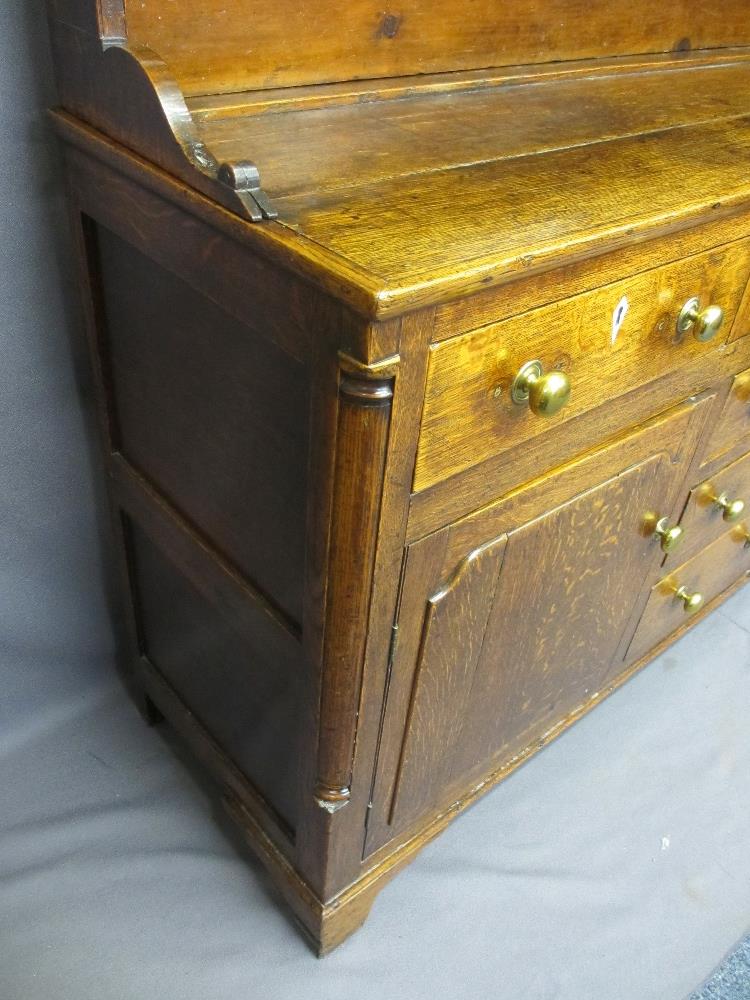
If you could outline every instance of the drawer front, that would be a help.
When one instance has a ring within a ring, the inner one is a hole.
[[[673,565],[682,562],[723,535],[732,527],[737,531],[747,531],[750,527],[750,455],[746,455],[692,488],[680,520],[680,525],[684,531],[684,541],[677,551],[669,555],[668,564]]]
[[[431,349],[423,418],[415,469],[415,493],[566,422],[711,351],[726,341],[747,281],[749,242],[745,240],[662,267],[434,345]],[[540,360],[544,371],[563,370],[571,383],[570,401],[554,416],[538,416],[527,403],[513,402],[511,389],[517,374],[526,362]],[[684,303],[696,296],[702,305],[721,305],[725,314],[723,323],[712,342],[699,342],[690,332],[678,333],[677,320]],[[595,439],[577,442],[578,451],[597,443]]]
[[[719,459],[750,434],[750,368],[735,376],[731,390],[725,402],[706,450],[703,465],[707,465]]]
[[[750,547],[746,543],[746,535],[741,528],[733,527],[691,559],[668,573],[652,588],[646,607],[628,651],[627,661],[634,662],[683,625],[690,612],[684,601],[692,595],[701,594],[705,605],[715,599],[736,582],[750,573]],[[678,598],[677,591],[685,587],[685,599]]]

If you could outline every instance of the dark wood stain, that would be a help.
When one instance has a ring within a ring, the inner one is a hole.
[[[403,20],[400,14],[387,13],[382,16],[380,21],[377,33],[378,38],[394,39],[399,31]]]
[[[117,430],[116,448],[150,481],[273,602],[298,624],[302,615],[301,579],[304,556],[304,503],[306,482],[308,382],[305,370],[271,345],[261,345],[247,328],[103,228],[98,235],[106,327],[105,337],[111,368],[113,413]]]

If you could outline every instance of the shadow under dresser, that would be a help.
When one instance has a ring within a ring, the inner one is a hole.
[[[338,944],[362,923],[380,887],[456,815],[630,676],[750,578],[750,14],[745,3],[550,0],[461,4],[409,0],[389,13],[363,0],[337,8],[287,0],[264,6],[245,0],[48,0],[61,104],[52,117],[63,144],[119,570],[127,679],[146,717],[166,716],[216,778],[224,801],[320,955]]]

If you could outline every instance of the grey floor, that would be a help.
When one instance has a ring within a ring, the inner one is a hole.
[[[3,662],[4,714],[0,752],[0,956],[0,996],[5,1000],[235,999],[258,995],[286,998],[430,998],[439,996],[584,1000],[684,1000],[747,932],[750,925],[750,751],[746,715],[750,689],[750,589],[735,598],[458,820],[381,894],[365,927],[325,961],[316,961],[278,905],[265,877],[213,806],[213,795],[165,727],[148,730],[124,695],[107,659],[81,661],[6,656]],[[729,973],[708,997],[747,1000],[747,971],[734,969],[735,993]]]

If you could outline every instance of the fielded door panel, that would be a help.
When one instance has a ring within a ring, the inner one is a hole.
[[[708,411],[708,398],[686,403],[615,442],[411,545],[407,550],[397,632],[366,844],[367,855],[423,817],[443,810],[474,784],[524,753],[593,700],[624,635],[635,628],[640,594],[664,557],[652,528],[658,517],[674,515],[682,483]]]

